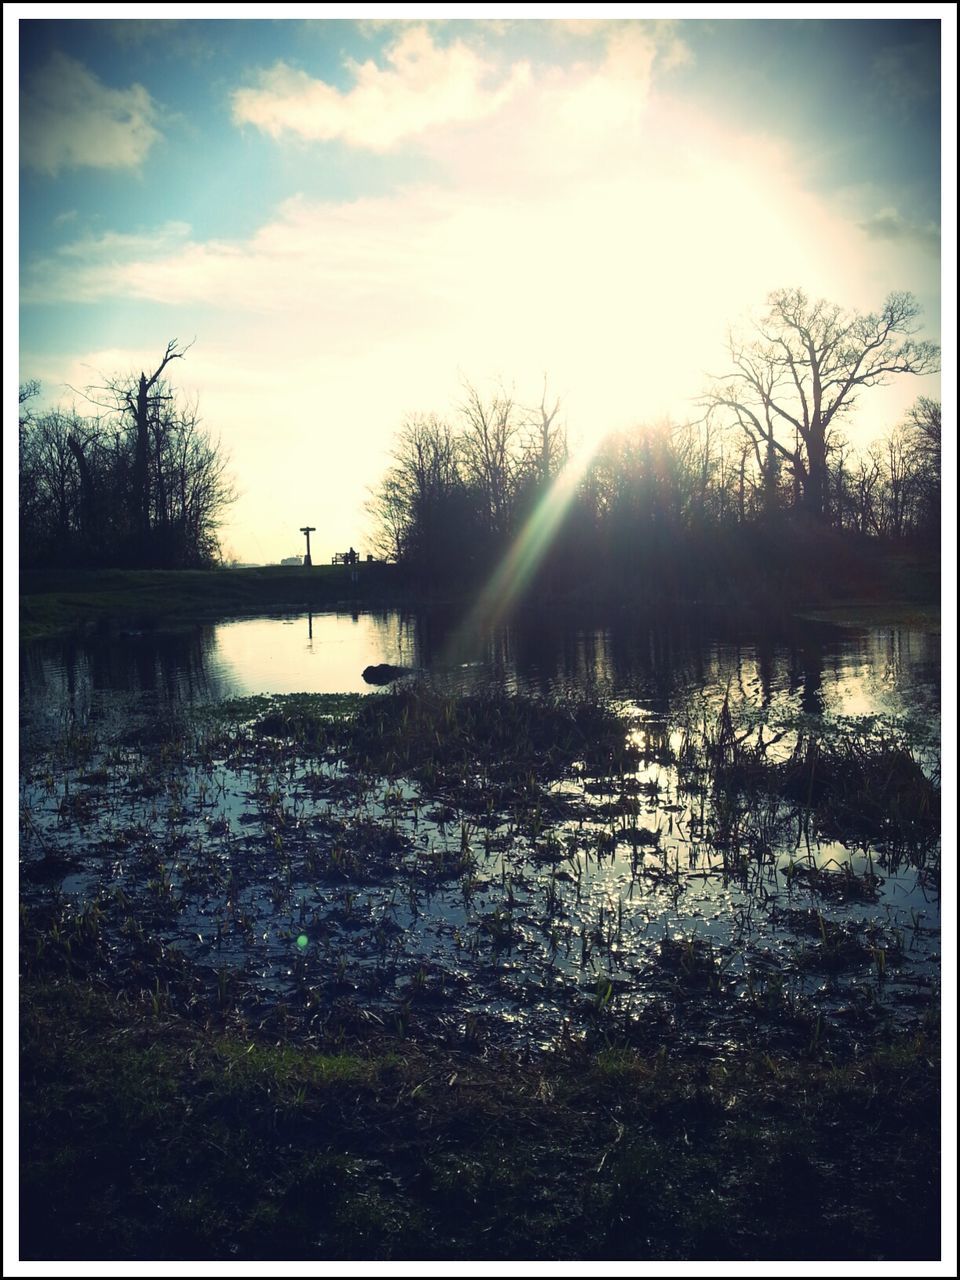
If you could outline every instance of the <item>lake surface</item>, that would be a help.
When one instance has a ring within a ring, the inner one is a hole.
[[[884,716],[904,720],[927,745],[940,734],[940,634],[894,627],[844,628],[812,623],[795,626],[790,634],[718,636],[704,629],[618,620],[599,625],[566,618],[525,618],[482,636],[463,636],[453,616],[392,613],[332,613],[237,620],[175,632],[126,632],[79,640],[36,642],[21,652],[21,714],[27,718],[68,714],[81,719],[119,696],[147,694],[164,703],[193,705],[252,694],[371,692],[361,673],[369,665],[385,662],[410,667],[445,691],[472,692],[491,687],[526,694],[579,693],[623,698],[652,714],[669,716],[697,695],[724,696],[753,707],[829,716]]]
[[[890,627],[858,629],[809,624],[776,634],[733,634],[629,619],[523,618],[482,637],[460,635],[454,618],[393,613],[245,619],[170,633],[137,632],[31,645],[21,652],[22,858],[27,897],[108,919],[118,901],[129,914],[114,943],[145,934],[190,961],[215,992],[228,980],[256,1001],[304,995],[321,1004],[352,1001],[382,1020],[432,1005],[457,1033],[486,1018],[532,1045],[549,1044],[568,1020],[610,1014],[666,1020],[714,1043],[741,1034],[747,1005],[796,1012],[804,1000],[816,1013],[860,1032],[878,1013],[898,1018],[928,999],[939,961],[939,849],[915,856],[839,832],[816,830],[798,805],[767,801],[731,822],[677,764],[683,739],[715,724],[724,700],[752,732],[783,728],[785,752],[802,734],[832,726],[866,739],[878,729],[907,743],[932,777],[939,769],[940,643],[936,634]],[[297,758],[239,726],[234,747],[152,747],[151,728],[185,709],[254,694],[370,692],[361,671],[381,661],[406,666],[440,692],[603,695],[629,715],[639,756],[629,772],[606,777],[578,766],[543,791],[558,816],[549,821],[509,805],[479,813],[461,797],[431,793],[409,778],[351,774],[340,761]],[[57,744],[88,741],[80,757]]]

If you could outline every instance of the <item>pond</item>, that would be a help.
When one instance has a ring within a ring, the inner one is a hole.
[[[718,635],[707,629],[619,618],[599,624],[565,616],[523,618],[483,636],[462,636],[455,616],[442,614],[332,613],[245,619],[175,631],[109,631],[92,638],[35,642],[21,651],[20,689],[23,718],[66,713],[82,718],[130,695],[149,695],[166,704],[207,702],[250,694],[371,692],[361,673],[367,666],[383,662],[409,667],[449,691],[472,692],[492,687],[541,695],[564,691],[618,696],[663,716],[697,693],[727,691],[743,703],[829,715],[884,715],[910,719],[913,733],[935,737],[939,734],[940,634],[894,627],[852,628],[809,623],[759,634]]]
[[[887,768],[887,785],[917,794],[939,770],[940,636],[896,628],[852,629],[809,624],[755,636],[629,619],[526,618],[479,638],[458,633],[455,618],[390,612],[247,619],[169,633],[135,632],[30,646],[21,653],[21,855],[24,895],[59,938],[73,928],[72,965],[96,932],[98,964],[125,966],[171,999],[234,1000],[249,1010],[295,1009],[309,1021],[337,1014],[397,1027],[420,1023],[453,1040],[480,1036],[541,1048],[579,1026],[722,1045],[757,1032],[854,1041],[880,1023],[907,1021],[929,1008],[939,961],[939,845],[934,827],[894,831],[859,798],[865,760]],[[411,668],[396,692],[375,691],[385,711],[364,740],[347,727],[321,735],[292,694],[369,694],[361,671],[380,661]],[[601,759],[592,747],[551,750],[576,719],[543,720],[586,699],[621,715],[620,743]],[[814,744],[834,779],[857,766],[859,781],[815,807],[824,781],[812,768],[802,796],[795,785]],[[421,755],[386,748],[397,718],[423,726]],[[500,712],[517,718],[516,739],[483,756]],[[478,754],[450,763],[469,736]],[[227,714],[205,720],[199,710],[219,703]],[[749,765],[750,786],[726,783]]]

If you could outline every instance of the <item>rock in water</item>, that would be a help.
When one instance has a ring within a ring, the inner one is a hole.
[[[408,667],[398,666],[386,663],[369,666],[363,670],[362,677],[368,683],[376,685],[384,685],[403,676],[411,673],[412,669]]]

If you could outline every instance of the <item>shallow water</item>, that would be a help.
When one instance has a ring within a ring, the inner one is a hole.
[[[327,613],[237,620],[183,630],[107,632],[92,638],[36,642],[21,650],[21,713],[28,718],[51,711],[80,719],[118,695],[147,693],[161,704],[193,704],[258,693],[371,692],[361,673],[369,665],[385,662],[412,668],[446,690],[468,692],[492,686],[512,692],[605,694],[623,698],[652,714],[668,717],[692,697],[729,692],[734,700],[759,709],[791,710],[812,715],[882,716],[906,719],[918,735],[927,727],[939,732],[940,635],[893,627],[855,629],[808,623],[785,632],[718,635],[710,630],[621,619],[597,623],[562,615],[520,618],[482,636],[461,634],[455,615],[392,613]]]
[[[668,1019],[693,1039],[734,1040],[761,1004],[796,1010],[798,1001],[841,1026],[908,1014],[936,980],[939,946],[939,855],[909,858],[863,842],[819,836],[798,807],[772,801],[739,836],[735,858],[717,813],[662,750],[729,699],[741,721],[802,728],[868,717],[900,729],[933,771],[938,746],[939,638],[917,631],[810,628],[784,638],[712,637],[658,627],[516,624],[466,647],[445,622],[394,615],[328,615],[233,622],[174,635],[132,634],[30,649],[21,667],[23,863],[27,898],[59,893],[79,911],[92,901],[124,901],[137,928],[187,956],[212,986],[229,981],[255,1001],[306,992],[322,1005],[347,999],[383,1021],[428,1008],[461,1033],[475,1019],[492,1020],[532,1045],[547,1044],[570,1019]],[[380,660],[411,666],[444,690],[606,694],[632,715],[640,762],[629,774],[604,780],[577,768],[550,788],[563,813],[534,821],[524,810],[478,813],[459,797],[430,795],[409,780],[350,776],[337,762],[284,758],[248,735],[238,751],[164,758],[127,735],[188,707],[253,693],[365,691],[362,668]],[[58,737],[90,729],[101,744],[92,757],[50,756]],[[64,865],[50,877],[41,873],[52,849]]]

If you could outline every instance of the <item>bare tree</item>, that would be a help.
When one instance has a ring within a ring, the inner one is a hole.
[[[905,428],[910,445],[914,469],[917,475],[919,504],[918,523],[921,532],[932,538],[939,537],[941,524],[941,402],[921,396],[907,413]]]
[[[178,341],[174,339],[168,342],[166,350],[156,370],[149,377],[141,371],[135,394],[130,386],[114,383],[112,389],[132,416],[135,429],[135,448],[131,489],[132,514],[142,536],[148,539],[150,526],[150,488],[151,418],[156,423],[160,418],[160,407],[164,400],[170,400],[170,395],[159,388],[154,395],[150,394],[159,381],[164,370],[172,360],[183,358],[185,352],[177,350]]]
[[[19,394],[18,401],[20,405],[39,394],[41,387],[40,382],[35,379],[31,379],[26,382],[19,385]]]
[[[484,398],[478,389],[466,381],[460,411],[462,426],[460,445],[468,483],[473,485],[481,496],[490,532],[495,538],[509,533],[515,496],[520,473],[518,447],[522,423],[522,412],[511,396],[501,387],[490,398]]]
[[[829,430],[834,422],[853,407],[862,389],[882,385],[898,374],[928,374],[939,369],[939,346],[914,339],[920,308],[910,293],[890,293],[879,313],[851,313],[823,300],[812,302],[801,289],[788,289],[770,294],[766,314],[751,339],[729,338],[732,371],[715,379],[706,399],[707,412],[719,412],[736,423],[754,443],[769,505],[775,499],[778,467],[785,462],[792,471],[803,508],[818,520],[824,517],[827,503]]]
[[[884,532],[896,539],[918,534],[928,538],[939,536],[941,495],[941,407],[939,402],[921,396],[911,407],[904,421],[896,425],[886,438],[884,445],[885,481]]]
[[[552,403],[548,403],[547,376],[544,374],[543,389],[539,405],[528,411],[527,421],[532,437],[530,452],[533,465],[539,486],[543,489],[547,487],[566,462],[568,457],[568,443],[565,423],[557,420],[561,405],[559,396],[553,397]]]
[[[219,558],[217,532],[223,508],[235,499],[222,447],[201,428],[196,406],[178,404],[175,392],[162,378],[164,368],[184,354],[172,341],[152,374],[110,380],[85,397],[108,412],[90,419],[54,412],[35,418],[28,413],[21,426],[21,545],[35,564],[54,558],[76,564],[102,564],[173,568],[208,564]]]
[[[376,522],[375,543],[381,554],[411,564],[424,571],[430,570],[447,557],[462,535],[456,517],[463,517],[464,489],[458,444],[448,423],[434,414],[416,414],[408,417],[401,426],[393,452],[391,465],[367,507]]]
[[[403,559],[409,515],[408,496],[402,478],[392,467],[376,488],[371,490],[366,509],[373,522],[372,545],[375,553],[379,558],[398,563]]]

